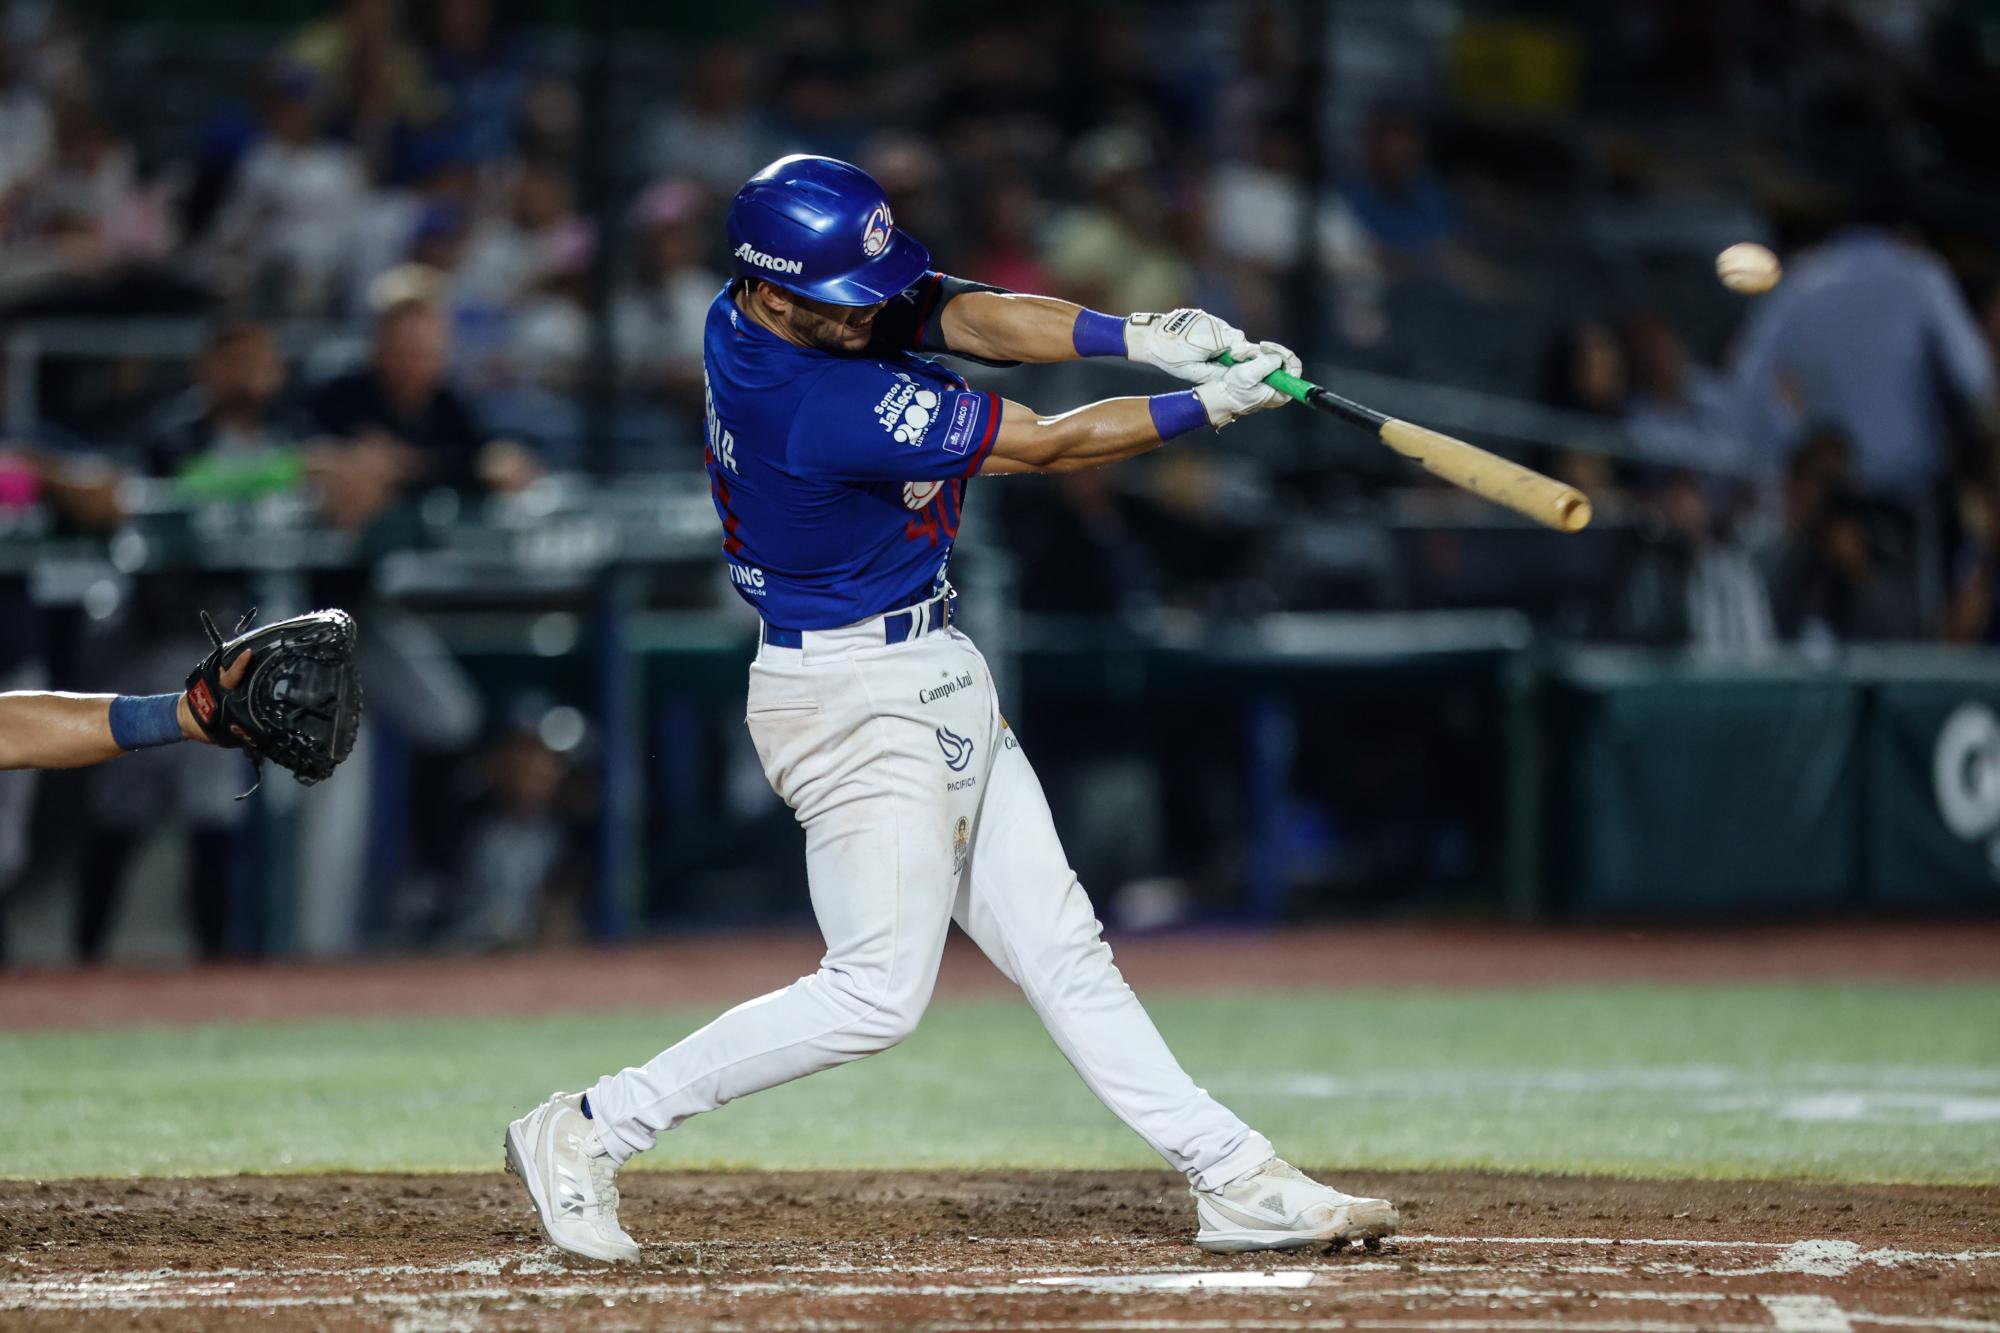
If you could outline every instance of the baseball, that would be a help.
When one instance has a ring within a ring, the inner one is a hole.
[[[1780,279],[1782,271],[1778,257],[1766,246],[1751,241],[1730,245],[1717,256],[1716,271],[1721,282],[1732,291],[1748,294],[1759,294],[1770,291]]]

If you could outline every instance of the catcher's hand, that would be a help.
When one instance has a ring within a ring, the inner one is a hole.
[[[362,696],[355,660],[356,625],[344,610],[322,610],[248,631],[256,616],[254,608],[243,616],[226,643],[205,610],[200,619],[215,648],[188,675],[186,699],[189,713],[208,739],[217,745],[244,749],[251,759],[255,778],[251,791],[261,782],[261,762],[267,758],[292,771],[301,784],[310,785],[330,775],[352,750],[360,720]]]

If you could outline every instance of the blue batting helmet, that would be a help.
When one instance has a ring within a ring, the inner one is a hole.
[[[886,301],[915,282],[930,266],[928,249],[894,224],[884,190],[870,175],[849,163],[821,156],[795,155],[779,159],[758,172],[736,194],[726,220],[734,274],[762,279],[788,291],[832,305],[864,306]]]

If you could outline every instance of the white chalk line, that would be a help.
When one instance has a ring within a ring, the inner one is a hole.
[[[110,1284],[39,1293],[40,1300],[0,1299],[0,1308],[51,1311],[83,1308],[134,1313],[225,1309],[268,1310],[363,1306],[434,1312],[453,1307],[486,1306],[488,1313],[524,1310],[563,1300],[649,1302],[778,1295],[848,1300],[872,1297],[972,1299],[1140,1290],[1128,1285],[1057,1279],[1020,1279],[1012,1286],[981,1284],[839,1283],[807,1286],[781,1281],[611,1284],[606,1282],[523,1287],[476,1287],[434,1292],[346,1292],[258,1295],[237,1292],[233,1281],[165,1292],[136,1289],[137,1284]],[[1740,1326],[1784,1333],[1853,1333],[1853,1324],[1947,1329],[1967,1333],[2000,1333],[2000,1322],[1932,1316],[1906,1316],[1844,1311],[1828,1297],[1722,1292],[1576,1289],[1508,1285],[1458,1288],[1432,1282],[1340,1291],[1333,1270],[1289,1270],[1276,1273],[1182,1273],[1157,1276],[1196,1280],[1178,1290],[1255,1290],[1346,1295],[1357,1301],[1431,1300],[1454,1306],[1471,1302],[1575,1301],[1683,1305],[1760,1302],[1771,1322]],[[1425,1315],[1423,1327],[1468,1328],[1635,1331],[1669,1329],[1682,1333],[1689,1325],[1654,1321],[1603,1321],[1566,1319],[1460,1321]],[[1008,1323],[1007,1327],[1166,1329],[1225,1326],[1197,1320],[1131,1319],[1043,1325]],[[1232,1320],[1237,1327],[1408,1327],[1410,1322],[1333,1318],[1315,1323]],[[1701,1327],[1721,1331],[1733,1327],[1704,1318]],[[995,1325],[951,1325],[968,1329]]]
[[[1224,1320],[1162,1318],[983,1322],[925,1321],[928,1328],[976,1333],[1002,1329],[1077,1330],[1323,1329],[1488,1329],[1503,1333],[1685,1333],[1698,1328],[1706,1333],[1832,1333],[1832,1323],[1779,1324],[1774,1317],[1744,1324],[1704,1318],[1697,1324],[1682,1321],[1580,1318],[1561,1315],[1537,1318],[1446,1318],[1414,1311],[1408,1319],[1342,1316],[1312,1317],[1300,1312],[1281,1319],[1232,1318]],[[599,1285],[536,1289],[528,1300],[520,1290],[498,1289],[436,1293],[361,1293],[358,1301],[354,1296],[226,1297],[203,1300],[121,1300],[89,1308],[110,1312],[143,1313],[232,1310],[267,1311],[358,1306],[400,1310],[422,1317],[426,1326],[450,1319],[455,1307],[464,1326],[473,1326],[481,1315],[547,1311],[551,1302],[571,1300],[603,1303],[602,1315],[629,1304],[634,1314],[660,1306],[639,1302],[654,1293],[684,1296],[710,1294],[700,1288],[678,1287],[612,1289]],[[1929,1315],[1895,1315],[1842,1310],[1843,1330],[1864,1326],[1942,1330],[1946,1333],[2000,1333],[2000,1322]],[[935,1292],[890,1286],[883,1294],[993,1297],[991,1288],[941,1289]],[[880,1326],[873,1320],[842,1320],[814,1315],[814,1328],[868,1328]],[[1366,1293],[1384,1299],[1419,1299],[1421,1291]],[[817,1296],[823,1293],[779,1286],[784,1294]],[[1590,1300],[1620,1299],[1623,1294],[1591,1293]],[[1636,1299],[1652,1299],[1655,1294],[1634,1293]],[[764,1327],[763,1320],[752,1319],[747,1326]],[[46,1310],[76,1307],[24,1307]]]
[[[1724,1268],[1650,1261],[1625,1266],[1541,1261],[1519,1271],[1541,1275],[1616,1275],[1635,1271],[1656,1275],[1702,1275],[1724,1277],[1778,1275],[1840,1276],[1864,1264],[1885,1268],[1922,1263],[1962,1264],[2000,1260],[2000,1250],[1928,1251],[1893,1249],[1863,1250],[1857,1242],[1831,1240],[1769,1241],[1577,1237],[1480,1237],[1422,1234],[1398,1238],[1401,1244],[1447,1246],[1472,1244],[1561,1245],[1782,1250],[1776,1264]],[[194,1283],[232,1285],[238,1280],[286,1281],[319,1276],[339,1279],[558,1276],[579,1271],[549,1250],[510,1259],[488,1257],[443,1264],[405,1264],[261,1269],[234,1267],[200,1270],[166,1268],[105,1272],[76,1277],[0,1280],[0,1295],[77,1293],[106,1295],[152,1288],[174,1281],[191,1291]],[[824,1275],[866,1276],[934,1272],[965,1276],[1015,1276],[1019,1265],[915,1265],[899,1262],[872,1265],[846,1263],[773,1265],[771,1270],[793,1276]],[[1397,1271],[1403,1263],[1357,1258],[1335,1260],[1319,1271],[1329,1275]],[[1153,1266],[1131,1276],[1215,1274],[1225,1270],[1187,1265]],[[1036,1265],[1042,1274],[1110,1275],[1099,1265]],[[1425,1262],[1430,1273],[1494,1272],[1495,1265]]]
[[[549,1250],[517,1258],[481,1258],[445,1264],[407,1264],[276,1269],[150,1270],[0,1282],[0,1310],[162,1312],[205,1309],[271,1310],[363,1305],[405,1312],[396,1322],[410,1333],[475,1325],[486,1315],[536,1309],[546,1302],[574,1300],[646,1304],[730,1297],[789,1295],[845,1301],[887,1296],[953,1299],[1111,1291],[1317,1291],[1337,1299],[1514,1302],[1581,1300],[1687,1306],[1760,1300],[1769,1322],[1740,1326],[1766,1333],[1855,1333],[1855,1326],[1934,1328],[1957,1333],[2000,1333],[2000,1321],[1848,1312],[1826,1296],[1780,1297],[1724,1292],[1565,1290],[1561,1285],[1453,1287],[1433,1282],[1387,1288],[1340,1288],[1344,1277],[1405,1270],[1407,1264],[1352,1257],[1272,1283],[1254,1273],[1179,1265],[1117,1274],[1099,1266],[1037,1265],[1042,1278],[1022,1278],[1017,1265],[800,1264],[775,1267],[789,1278],[899,1276],[928,1272],[1013,1279],[1013,1283],[837,1283],[686,1281],[461,1287],[433,1292],[356,1292],[357,1279],[563,1276],[577,1271]],[[1427,1278],[1462,1273],[1550,1280],[1568,1276],[1841,1276],[1864,1264],[1887,1268],[1912,1263],[1980,1263],[2000,1258],[2000,1250],[1931,1251],[1865,1250],[1852,1241],[1695,1240],[1664,1238],[1448,1236],[1423,1234],[1398,1238],[1406,1246],[1488,1245],[1692,1248],[1725,1251],[1779,1251],[1776,1263],[1722,1269],[1654,1261],[1622,1266],[1535,1261],[1520,1265],[1423,1263]],[[1126,1330],[1225,1327],[1409,1328],[1412,1321],[1336,1318],[1309,1321],[1135,1319],[1032,1324],[1009,1321],[1004,1327]],[[1577,1333],[1688,1333],[1689,1325],[1645,1320],[1447,1320],[1422,1317],[1421,1326]],[[238,1290],[239,1282],[286,1282],[314,1278],[340,1279],[339,1291],[255,1294]],[[1001,1325],[944,1323],[939,1328],[979,1330]],[[719,1249],[755,1248],[759,1242],[721,1242]],[[1734,1326],[1703,1320],[1702,1327],[1725,1333]],[[834,1328],[842,1321],[815,1318],[815,1325]],[[711,1242],[681,1242],[698,1253]]]
[[[1765,1295],[1758,1298],[1771,1317],[1776,1333],[1854,1333],[1852,1322],[1847,1313],[1830,1297],[1819,1295]]]
[[[1141,1333],[1150,1329],[1164,1333],[1194,1333],[1211,1329],[1385,1329],[1391,1333],[1409,1333],[1414,1329],[1467,1329],[1473,1333],[1487,1329],[1496,1333],[1775,1333],[1770,1318],[1747,1323],[1702,1320],[1698,1325],[1665,1319],[1566,1319],[1557,1316],[1546,1319],[1442,1319],[1413,1313],[1409,1320],[1334,1316],[1321,1319],[1302,1313],[1281,1319],[1063,1319],[1057,1322],[1015,1318],[1001,1323],[925,1319],[924,1326],[939,1333],[1002,1333],[1016,1329],[1029,1333]],[[1905,1329],[1939,1329],[1945,1333],[1997,1333],[2000,1323],[1983,1319],[1940,1319],[1926,1315],[1871,1315],[1853,1313],[1855,1323]],[[815,1317],[813,1329],[868,1329],[881,1326],[863,1321],[837,1321]],[[761,1327],[717,1323],[709,1327]]]

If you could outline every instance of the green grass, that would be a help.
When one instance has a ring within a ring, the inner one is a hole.
[[[1465,1167],[1656,1176],[1795,1177],[1865,1181],[2000,1183],[2000,986],[1703,988],[1647,986],[1510,991],[1160,997],[1151,1008],[1194,1077],[1304,1164],[1394,1168]],[[495,1170],[504,1123],[556,1087],[581,1087],[602,1071],[646,1059],[714,1011],[682,1009],[501,1020],[390,1020],[0,1036],[0,1117],[15,1130],[0,1141],[0,1177],[332,1170]],[[1138,1167],[1159,1163],[1081,1087],[1021,1002],[1001,999],[936,1004],[914,1039],[889,1053],[742,1101],[668,1134],[643,1167]]]

